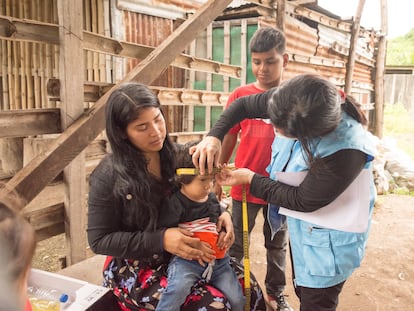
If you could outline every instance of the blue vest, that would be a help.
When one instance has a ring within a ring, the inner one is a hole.
[[[373,179],[371,177],[370,193],[366,194],[370,196],[370,204],[369,223],[367,231],[363,233],[354,233],[322,228],[308,222],[287,216],[288,227],[292,254],[296,285],[313,288],[324,288],[336,285],[346,280],[359,265],[364,255],[372,214],[373,207],[376,194]],[[313,140],[313,152],[315,156],[326,157],[342,149],[353,149],[363,151],[367,156],[365,168],[371,168],[375,150],[375,146],[373,140],[363,126],[345,113],[342,113],[342,120],[336,129],[327,135]],[[300,142],[288,138],[276,137],[272,146],[272,158],[268,168],[271,178],[276,180],[275,173],[280,171],[293,172],[307,171],[309,169],[302,153]]]

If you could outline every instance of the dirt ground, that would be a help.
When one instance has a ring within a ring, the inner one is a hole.
[[[357,269],[345,285],[340,297],[338,311],[371,311],[414,310],[414,197],[398,195],[379,196],[376,205],[366,255],[361,267]],[[36,268],[49,271],[60,271],[60,258],[64,256],[64,234],[54,238],[42,241],[38,246],[33,265]],[[261,231],[261,226],[264,219],[258,215],[257,224],[251,236],[252,244],[250,250],[251,270],[255,275],[262,286],[266,270],[265,253]],[[299,311],[299,303],[294,293],[291,278],[290,260],[288,263],[286,292],[289,302],[295,310]]]
[[[369,311],[414,310],[414,211],[414,196],[387,195],[378,197],[374,213],[371,231],[368,243],[366,255],[360,268],[356,270],[346,283],[340,297],[338,311]],[[254,242],[250,249],[251,269],[262,285],[265,275],[265,249],[261,246],[263,242],[257,223],[252,238]],[[295,310],[299,310],[299,302],[294,293],[291,276],[290,262],[289,260],[287,275],[287,283],[286,292],[288,301]]]

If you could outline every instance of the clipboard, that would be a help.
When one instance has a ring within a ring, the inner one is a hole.
[[[363,233],[368,229],[370,202],[370,189],[372,174],[372,169],[363,169],[360,173],[344,192],[337,197],[333,202],[313,212],[305,213],[292,210],[282,207],[281,206],[278,213],[291,217],[309,222],[321,227],[348,232]],[[280,172],[276,173],[276,180],[292,186],[299,186],[307,174],[307,170],[300,172]]]

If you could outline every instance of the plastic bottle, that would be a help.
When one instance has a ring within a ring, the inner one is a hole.
[[[40,287],[28,286],[28,295],[33,311],[60,311],[65,309],[69,306],[71,302],[68,295],[64,293],[62,293],[55,289],[44,287]]]

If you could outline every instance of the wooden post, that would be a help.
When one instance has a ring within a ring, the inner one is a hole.
[[[376,64],[375,85],[375,118],[374,133],[377,137],[382,138],[383,134],[383,125],[384,103],[384,77],[385,69],[386,51],[388,28],[388,19],[387,0],[381,0],[381,32],[382,34],[379,40],[378,47],[378,51]]]
[[[247,42],[248,27],[246,19],[242,19],[241,22],[241,40],[240,44],[241,52],[241,58],[240,63],[242,70],[240,85],[243,85],[247,83],[247,72],[248,60],[249,46],[249,42]]]
[[[61,90],[60,94],[61,100],[61,115],[62,129],[67,129],[84,111],[83,105],[84,57],[82,42],[83,26],[83,18],[82,14],[83,4],[82,0],[71,1],[59,0],[58,5],[59,34],[60,38],[59,70]],[[85,153],[83,150],[64,170],[64,179],[66,191],[65,196],[65,224],[66,244],[68,253],[67,260],[68,266],[86,258],[86,219],[87,215],[86,194]]]
[[[286,0],[277,0],[277,9],[276,24],[277,28],[283,32],[285,32],[285,16],[286,4]]]
[[[352,88],[352,81],[355,62],[355,56],[358,42],[360,26],[360,22],[363,9],[366,0],[359,0],[359,2],[357,10],[354,21],[352,25],[351,32],[350,45],[348,59],[346,66],[345,87],[345,93],[351,94]]]

